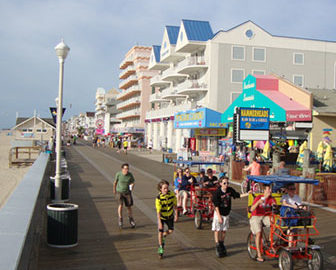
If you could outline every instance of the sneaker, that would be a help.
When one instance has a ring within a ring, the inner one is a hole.
[[[158,253],[161,259],[162,255],[163,257],[164,250],[162,246],[159,246],[158,251]]]
[[[131,226],[131,228],[135,228],[136,224],[133,218],[131,217],[129,217],[129,221]]]
[[[183,215],[187,215],[188,213],[188,211],[187,210],[183,210]]]
[[[225,247],[223,242],[220,242],[220,244],[222,256],[226,256],[227,254],[227,252],[226,247]]]
[[[123,219],[121,218],[119,218],[118,224],[119,228],[122,228],[123,226]]]
[[[222,254],[222,250],[220,244],[216,244],[216,250],[215,248],[216,252],[216,256],[219,258],[223,256]]]

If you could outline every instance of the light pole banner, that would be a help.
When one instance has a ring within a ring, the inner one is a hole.
[[[57,108],[55,107],[50,107],[50,111],[53,118],[54,123],[56,124],[57,120]],[[63,108],[62,116],[62,118],[65,112],[66,108]]]

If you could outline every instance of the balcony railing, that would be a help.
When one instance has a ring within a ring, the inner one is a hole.
[[[120,119],[130,117],[140,116],[140,109],[137,108],[137,109],[128,110],[128,111],[118,114],[117,117],[118,118]]]
[[[171,68],[170,68],[162,72],[161,80],[165,80],[169,81],[178,79],[182,79],[188,76],[186,75],[177,73],[177,68],[173,68],[175,67]]]
[[[141,90],[139,86],[140,85],[135,85],[131,87],[126,90],[124,90],[119,94],[117,96],[117,100],[123,99],[128,96],[131,96],[137,93],[141,92]]]
[[[173,106],[169,106],[166,108],[162,108],[157,110],[153,110],[146,113],[146,119],[149,119],[167,117],[174,116],[174,114],[180,111],[190,110],[193,107],[191,103],[185,103],[181,104]]]
[[[137,68],[133,65],[128,66],[126,69],[125,69],[120,72],[119,77],[121,79],[123,79],[127,77],[129,73],[130,74],[135,73],[135,68]]]
[[[133,76],[129,76],[126,80],[122,81],[119,85],[119,88],[123,89],[127,88],[133,84],[135,84],[138,80],[138,76],[136,75],[131,75]]]
[[[115,107],[118,109],[119,109],[129,106],[133,104],[139,104],[140,102],[140,97],[135,97],[130,99],[129,99],[120,103]]]

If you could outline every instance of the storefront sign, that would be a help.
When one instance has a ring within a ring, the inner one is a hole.
[[[240,130],[269,130],[269,126],[270,120],[269,121],[270,114],[270,110],[265,108],[240,108],[238,113],[240,118],[239,121],[239,126]]]
[[[220,113],[207,108],[199,108],[199,109],[181,112],[176,113],[174,119],[174,127],[183,129],[184,128],[190,129],[197,128],[215,128],[224,127],[227,125],[223,123],[221,123],[221,115]]]
[[[308,121],[312,121],[311,112],[311,111],[306,110],[304,111],[286,111],[286,120],[292,122],[297,122],[295,121],[301,122]]]
[[[97,129],[101,129],[104,125],[104,120],[102,119],[97,119],[95,123]]]
[[[195,135],[198,136],[225,136],[226,134],[226,129],[195,129]]]

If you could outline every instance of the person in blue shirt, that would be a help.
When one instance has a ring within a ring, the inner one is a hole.
[[[197,182],[196,178],[192,175],[189,167],[188,166],[185,170],[185,174],[182,176],[182,180],[179,186],[179,197],[182,198],[182,202],[183,214],[185,215],[188,213],[187,208],[187,204],[188,194],[190,190],[190,186],[192,185],[196,185],[197,183]]]

